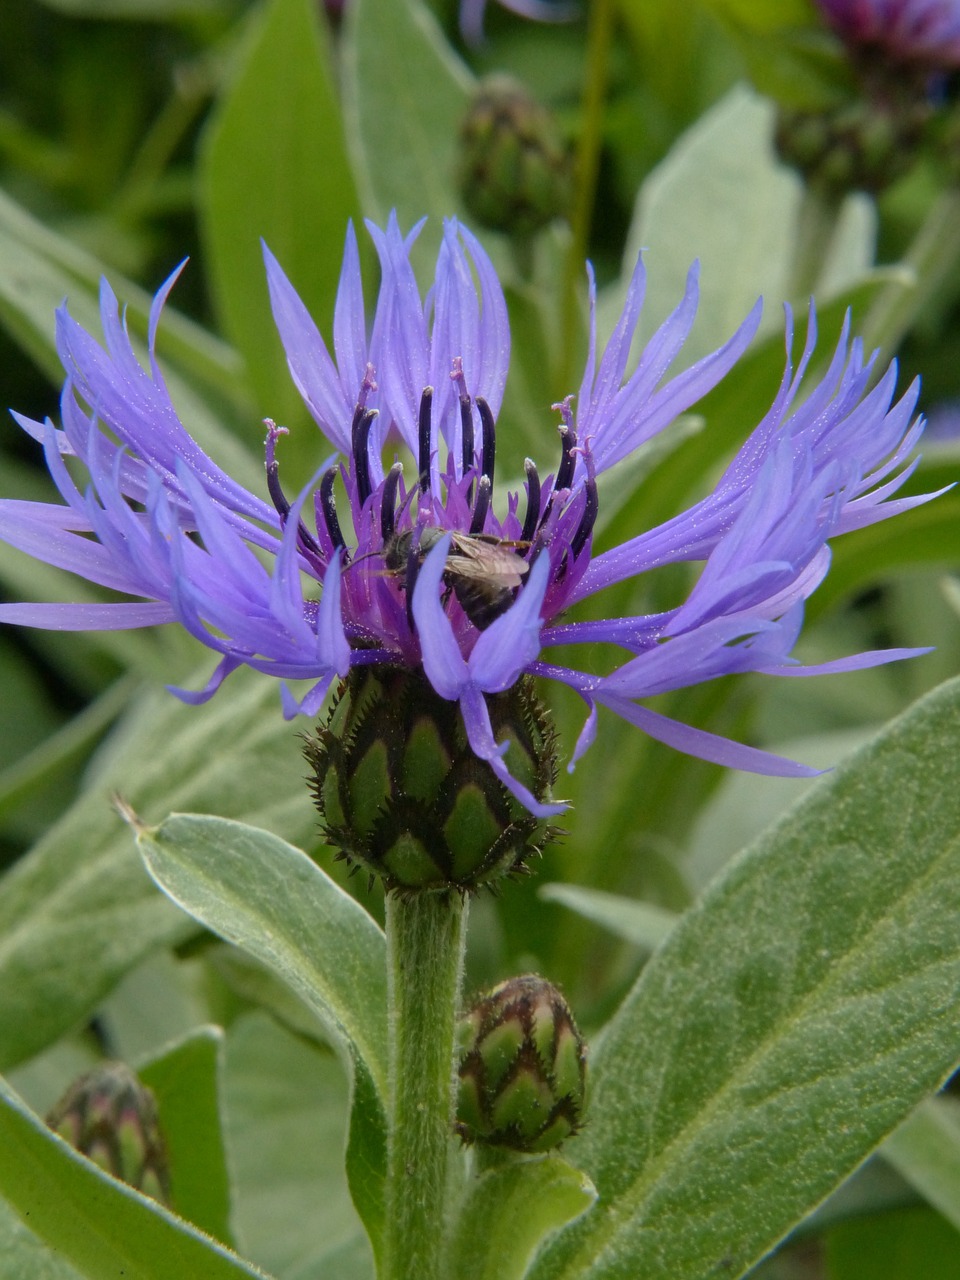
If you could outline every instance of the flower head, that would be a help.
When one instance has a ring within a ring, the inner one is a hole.
[[[960,4],[955,0],[817,0],[818,5],[829,23],[849,46],[858,50],[873,50],[896,62],[922,63],[931,68],[946,69],[960,65]]]
[[[268,503],[231,480],[193,441],[173,407],[153,352],[157,323],[173,277],[160,289],[151,312],[149,368],[138,363],[109,285],[101,287],[103,348],[61,308],[57,316],[57,345],[67,376],[61,399],[62,428],[14,415],[41,444],[64,503],[0,501],[0,537],[39,558],[134,599],[93,605],[19,604],[0,606],[0,621],[60,629],[117,629],[176,621],[221,656],[207,688],[178,696],[199,703],[241,664],[280,678],[286,715],[317,713],[331,685],[361,665],[418,671],[432,694],[458,705],[471,749],[531,812],[543,819],[563,808],[536,797],[509,772],[492,728],[489,701],[527,676],[555,679],[575,689],[590,711],[575,756],[593,738],[597,708],[603,705],[665,743],[722,764],[774,774],[809,775],[804,767],[676,722],[642,705],[642,699],[735,672],[805,675],[867,667],[908,655],[904,650],[863,653],[811,668],[791,658],[806,600],[828,570],[829,538],[896,514],[928,497],[892,498],[906,477],[922,423],[912,420],[916,383],[895,403],[893,366],[873,386],[873,363],[844,329],[825,375],[799,397],[816,338],[813,311],[799,363],[791,363],[792,323],[787,315],[787,366],[776,396],[711,493],[688,511],[597,555],[593,548],[599,477],[663,430],[730,372],[756,331],[759,303],[723,347],[671,379],[666,376],[692,325],[697,305],[697,268],[691,269],[683,299],[626,372],[644,294],[644,267],[638,260],[619,322],[606,348],[598,351],[595,321],[579,394],[558,405],[560,449],[555,471],[544,479],[529,460],[522,492],[495,506],[496,422],[506,380],[510,340],[504,296],[492,265],[473,235],[453,220],[445,225],[433,286],[424,300],[414,278],[409,252],[420,227],[404,238],[394,217],[385,230],[370,226],[383,273],[372,323],[366,321],[355,236],[349,230],[333,325],[333,354],[273,255],[264,251],[271,302],[294,382],[335,453],[292,500],[283,490],[276,450],[283,430],[268,423],[266,457]],[[688,597],[666,612],[593,621],[567,620],[568,611],[588,598],[664,564],[702,560],[703,570]],[[604,675],[563,663],[564,648],[584,642],[609,648],[614,668]],[[64,464],[68,456],[85,463],[90,483],[81,492]],[[285,682],[311,682],[299,700]]]

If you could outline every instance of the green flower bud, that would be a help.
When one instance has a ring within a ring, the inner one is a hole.
[[[461,192],[468,210],[484,227],[526,237],[567,211],[571,197],[571,164],[568,151],[562,142],[553,117],[516,80],[498,74],[481,82],[461,126],[461,156],[458,175]]]
[[[470,748],[457,704],[440,698],[420,673],[408,669],[357,667],[341,685],[326,723],[305,744],[304,752],[313,772],[311,785],[325,835],[341,857],[381,878],[389,891],[452,890],[467,892],[492,883],[503,875],[523,871],[527,863],[557,831],[529,813]],[[555,734],[530,680],[522,679],[508,691],[487,699],[496,740],[510,739],[509,768],[538,799],[545,799],[556,777]]]
[[[818,111],[780,109],[775,139],[780,158],[799,171],[811,185],[839,197],[856,190],[879,193],[907,172],[917,160],[917,148],[930,119],[932,109],[927,99],[904,91],[895,98],[885,97],[856,99],[834,108]]]
[[[154,1096],[122,1062],[108,1062],[100,1065],[74,1082],[46,1117],[46,1123],[66,1141],[108,1173],[163,1204],[170,1206],[170,1187],[165,1147],[159,1127]]]
[[[574,1134],[580,1127],[585,1095],[586,1047],[564,998],[553,985],[534,974],[508,979],[480,998],[459,1025],[460,1058],[457,1130],[464,1142],[488,1144],[521,1152],[547,1152]]]

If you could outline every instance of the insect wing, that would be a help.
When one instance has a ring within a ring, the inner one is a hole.
[[[447,563],[447,570],[452,576],[487,582],[493,587],[512,590],[520,586],[530,566],[505,544],[462,535],[454,534],[452,551]]]

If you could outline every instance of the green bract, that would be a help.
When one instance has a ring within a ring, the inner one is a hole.
[[[457,704],[440,698],[418,671],[359,667],[343,683],[327,721],[305,745],[305,754],[313,770],[312,787],[327,839],[348,861],[382,878],[387,888],[400,891],[450,889],[467,892],[492,883],[503,875],[521,871],[528,860],[539,852],[555,830],[529,813],[470,748]],[[529,680],[521,680],[513,689],[488,699],[496,739],[511,739],[510,763],[515,774],[540,800],[546,796],[556,774],[553,730]]]
[[[457,1129],[464,1141],[499,1146],[523,1152],[546,1152],[577,1132],[583,1112],[587,1050],[564,998],[553,985],[532,973],[507,980],[480,998],[462,1021],[459,1035],[461,1048]]]

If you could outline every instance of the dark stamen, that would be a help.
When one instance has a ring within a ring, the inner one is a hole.
[[[475,465],[474,440],[474,427],[470,397],[462,393],[460,400],[461,429],[462,441],[462,473],[464,477]]]
[[[431,431],[431,415],[433,391],[433,387],[428,387],[423,390],[421,398],[418,423],[419,431],[419,453],[418,458],[419,474],[418,479],[421,492],[426,493],[430,487]]]
[[[575,467],[575,457],[573,451],[577,443],[577,434],[572,428],[564,426],[560,428],[562,455],[554,486],[554,492],[571,488]]]
[[[265,467],[269,494],[280,518],[281,527],[285,527],[289,516],[291,506],[284,493],[279,481],[279,464],[275,455],[276,442],[282,434],[287,434],[286,428],[276,428],[272,423],[268,435]],[[317,557],[323,562],[325,558],[319,544],[300,519],[297,530],[299,545]]]
[[[489,406],[484,398],[477,396],[476,403],[481,421],[482,430],[481,475],[489,479],[492,487],[494,478],[496,440],[495,421]]]
[[[584,483],[585,505],[581,518],[571,543],[572,558],[576,560],[586,543],[592,531],[597,518],[599,507],[598,493],[595,479],[590,475]]]
[[[286,498],[279,481],[279,464],[274,456],[268,456],[266,463],[266,474],[268,490],[271,500],[280,517],[281,525],[285,524],[290,508],[289,502]]]
[[[338,467],[334,466],[326,471],[321,480],[319,488],[320,506],[329,537],[335,548],[344,548],[346,544],[341,531],[336,511],[333,489]]]
[[[408,552],[405,573],[405,601],[408,624],[412,633],[416,632],[413,610],[413,595],[421,564],[420,545],[420,528],[418,528],[411,540]]]
[[[380,520],[382,541],[385,545],[394,533],[396,512],[396,498],[403,469],[401,462],[395,462],[391,468],[385,480],[382,495]]]
[[[362,507],[372,492],[370,481],[368,443],[371,427],[378,414],[378,410],[367,410],[358,405],[353,420],[351,434],[354,471],[359,501]]]
[[[489,509],[492,491],[492,485],[490,479],[486,474],[479,479],[476,504],[473,512],[469,531],[470,535],[477,535],[483,532],[486,516]]]
[[[523,527],[520,537],[521,542],[532,542],[539,520],[540,512],[541,489],[538,472],[535,465],[528,457],[524,464],[527,481],[527,508]]]

